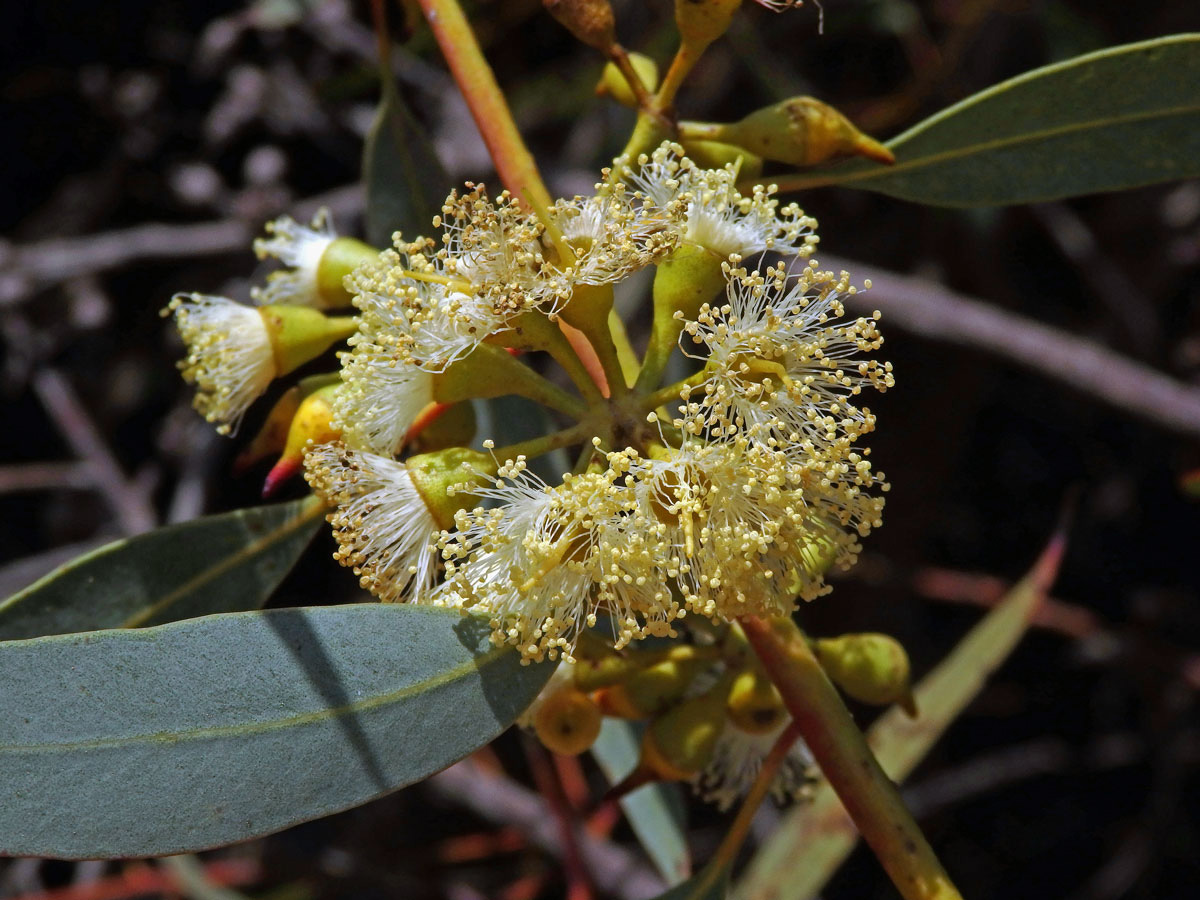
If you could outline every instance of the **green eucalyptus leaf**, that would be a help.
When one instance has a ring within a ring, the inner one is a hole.
[[[1028,72],[965,99],[887,142],[897,159],[893,166],[856,161],[819,171],[781,177],[778,184],[786,190],[832,185],[861,188],[928,205],[962,207],[1029,203],[1200,176],[1200,34],[1181,34],[1102,50]]]
[[[1018,644],[1041,605],[1057,573],[1065,547],[1065,534],[1061,531],[1053,537],[1030,572],[959,643],[947,657],[915,687],[914,696],[919,715],[913,719],[894,706],[884,713],[867,732],[868,743],[888,777],[901,784],[985,685],[988,676],[999,668]],[[737,900],[808,900],[817,896],[856,845],[860,834],[827,781],[820,784],[810,803],[790,811],[757,853],[733,892]]]
[[[691,875],[691,860],[683,828],[683,807],[677,785],[658,783],[645,785],[621,798],[620,805],[637,838],[658,871],[669,885],[677,885]],[[635,729],[628,721],[606,717],[591,752],[610,783],[617,784],[635,768],[640,754],[639,742]]]
[[[367,240],[377,247],[390,247],[394,231],[401,231],[411,238],[428,231],[432,219],[441,209],[450,181],[422,127],[406,104],[391,72],[381,65],[382,98],[364,144],[362,168],[367,200],[365,221]]]
[[[355,604],[343,606],[223,614],[140,630],[114,630],[0,643],[0,854],[78,858],[145,856],[189,852],[251,838],[360,804],[438,771],[499,735],[534,698],[554,667],[522,664],[515,650],[493,646],[487,622],[449,610],[406,605]]]
[[[241,611],[261,607],[304,551],[322,519],[323,507],[314,497],[194,519],[105,545],[70,562],[0,604],[0,641],[111,628],[139,627],[220,612]]]
[[[729,872],[727,866],[715,871],[711,863],[690,879],[673,887],[653,900],[725,900],[728,894]]]

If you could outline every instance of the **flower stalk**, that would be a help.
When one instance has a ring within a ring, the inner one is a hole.
[[[807,638],[789,618],[766,620],[756,617],[743,617],[740,622],[754,650],[778,688],[800,732],[833,789],[905,900],[962,900],[959,893],[901,799],[895,786],[883,771],[839,695],[810,648]]]

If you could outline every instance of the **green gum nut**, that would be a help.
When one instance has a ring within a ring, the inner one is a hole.
[[[321,256],[316,270],[317,293],[325,308],[342,308],[350,306],[353,294],[345,286],[346,279],[362,264],[376,260],[380,254],[375,248],[354,238],[338,237],[330,242]]]
[[[528,375],[528,368],[504,348],[490,344],[480,344],[468,355],[450,366],[443,372],[433,375],[433,398],[440,403],[457,403],[464,400],[493,398],[513,392],[514,378],[519,385]]]
[[[590,285],[578,284],[573,287],[571,298],[559,314],[567,323],[589,334],[595,334],[607,327],[609,313],[613,310],[614,293],[612,284]]]
[[[614,63],[608,62],[596,87],[597,95],[610,97],[618,103],[631,108],[638,108],[637,100],[623,75]],[[636,52],[629,52],[628,56],[631,66],[648,90],[652,92],[657,89],[659,77],[658,66],[652,58]]]
[[[788,567],[791,578],[785,591],[790,594],[799,594],[804,585],[825,575],[837,560],[839,549],[838,544],[832,537],[817,533],[804,540],[792,558],[792,566]]]
[[[742,4],[742,0],[676,0],[675,7],[676,24],[683,41],[696,47],[705,47],[724,34],[728,29],[735,14]]]
[[[810,166],[841,157],[857,155],[888,164],[894,163],[894,156],[884,145],[860,131],[838,110],[811,97],[804,96],[792,98],[758,110],[735,123],[718,126],[714,137],[742,147],[764,158],[797,166]]]
[[[676,249],[669,258],[658,264],[653,285],[653,302],[654,306],[653,331],[641,377],[638,383],[639,390],[653,386],[649,382],[656,382],[683,328],[683,322],[675,315],[680,312],[684,319],[695,319],[704,303],[712,301],[726,286],[726,278],[723,270],[724,258],[698,245],[686,243]]]
[[[592,746],[599,734],[603,718],[600,710],[586,695],[577,690],[568,688],[559,691],[541,701],[534,714],[533,722],[535,733],[544,746],[558,754],[572,756],[580,754]]]
[[[704,694],[678,704],[653,721],[646,730],[643,742],[643,763],[664,778],[680,780],[692,777],[704,769],[711,761],[717,741],[727,724],[726,699],[729,689],[729,679],[723,679],[714,688]]]
[[[686,692],[698,673],[710,664],[706,659],[683,659],[685,660],[667,659],[650,665],[633,672],[625,679],[611,686],[603,695],[602,707],[608,714],[626,718],[639,719],[651,716],[676,703]]]
[[[700,167],[708,169],[720,169],[731,163],[739,166],[738,172],[741,179],[755,179],[761,174],[763,166],[763,158],[742,147],[717,141],[703,140],[682,141],[686,155]]]
[[[748,733],[757,735],[770,733],[783,725],[788,716],[780,693],[764,672],[755,666],[742,671],[734,679],[727,701],[729,718],[740,729]]]
[[[439,527],[449,529],[453,527],[455,514],[462,509],[469,509],[475,505],[475,497],[465,485],[477,481],[480,473],[495,473],[497,465],[490,454],[461,447],[455,447],[408,457],[405,464],[414,485]]]
[[[268,305],[258,308],[269,335],[273,351],[277,377],[291,372],[321,355],[337,341],[343,340],[353,334],[356,327],[352,317],[330,317],[318,310],[306,307],[278,305]]]
[[[844,690],[846,694],[862,702],[874,705],[897,703],[911,715],[917,714],[911,691],[909,658],[902,645],[895,638],[879,633],[858,633],[817,640],[814,648],[816,656],[830,678]]]

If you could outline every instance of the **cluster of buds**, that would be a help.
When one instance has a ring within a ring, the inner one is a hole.
[[[655,647],[635,646],[620,652],[591,635],[581,641],[574,664],[562,665],[522,720],[548,749],[567,756],[581,753],[595,742],[605,716],[643,723],[641,753],[637,766],[612,792],[617,796],[651,781],[688,781],[697,793],[723,810],[745,795],[760,772],[764,759],[792,722],[779,693],[735,624],[720,632],[695,635],[693,640]],[[908,657],[897,641],[883,634],[850,634],[814,641],[814,649],[830,677],[852,698],[875,705],[898,704],[915,715],[909,683]],[[803,798],[816,777],[811,756],[802,740],[792,744],[772,778],[769,791],[780,803]]]

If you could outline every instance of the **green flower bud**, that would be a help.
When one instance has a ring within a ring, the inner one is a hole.
[[[697,49],[703,49],[725,33],[731,24],[733,16],[741,6],[742,0],[676,0],[675,7],[676,24],[683,42]]]
[[[268,305],[258,308],[269,337],[275,364],[275,377],[287,374],[321,355],[335,343],[345,339],[354,333],[357,327],[353,317],[330,317],[318,310],[299,306]]]
[[[636,96],[618,67],[610,61],[604,68],[601,78],[596,87],[596,95],[601,96],[608,96],[620,104],[632,108],[638,108],[638,102]],[[651,57],[635,52],[629,52],[628,56],[630,64],[649,92],[657,89],[659,76],[657,63]]]
[[[703,770],[711,760],[718,739],[726,724],[726,700],[730,686],[730,679],[724,678],[706,693],[676,705],[652,722],[646,730],[642,746],[642,765],[656,773],[659,778],[670,780],[688,779]]]
[[[679,246],[670,257],[658,264],[653,285],[653,299],[654,307],[653,332],[638,384],[639,389],[648,389],[663,369],[670,352],[675,346],[683,327],[681,318],[695,319],[702,305],[713,300],[719,291],[724,291],[727,282],[723,269],[725,260],[715,253],[695,244],[686,243]],[[653,374],[654,379],[647,378],[647,373]]]
[[[596,704],[582,692],[571,688],[565,688],[540,701],[533,717],[533,726],[537,736],[544,746],[556,753],[572,756],[580,754],[592,746],[598,736],[602,722],[602,714]]]
[[[459,510],[472,508],[476,503],[468,485],[478,479],[478,473],[494,473],[498,465],[490,454],[461,447],[453,447],[410,457],[405,464],[414,486],[440,528],[447,529],[453,528],[455,515]]]
[[[858,633],[815,641],[815,653],[830,678],[850,696],[862,702],[875,705],[898,703],[910,715],[917,715],[911,691],[909,658],[902,645],[889,635],[876,633]]]
[[[811,97],[795,97],[753,112],[739,122],[712,127],[711,138],[738,145],[764,158],[799,166],[810,166],[840,157],[858,155],[886,164],[894,163],[894,155],[882,144],[861,132],[838,110]]]
[[[775,686],[761,669],[755,666],[738,673],[734,679],[727,701],[729,717],[741,730],[750,734],[768,734],[779,728],[788,717],[781,695]]]
[[[362,264],[376,260],[380,252],[364,242],[348,237],[338,237],[331,241],[321,256],[316,271],[316,283],[317,293],[323,305],[328,308],[349,307],[354,293],[345,286],[345,280]]]
[[[621,681],[605,689],[597,698],[602,710],[609,715],[623,718],[638,719],[645,718],[659,712],[678,701],[685,693],[697,674],[710,664],[707,659],[669,659],[654,663],[632,673]]]

